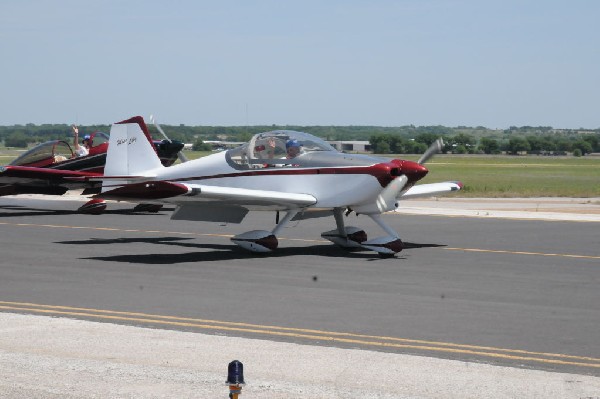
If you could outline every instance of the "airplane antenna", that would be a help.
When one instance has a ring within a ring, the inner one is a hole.
[[[246,133],[248,133],[248,103],[245,104],[246,118]]]

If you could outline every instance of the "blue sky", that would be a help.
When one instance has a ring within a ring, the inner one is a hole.
[[[395,126],[408,125],[485,126],[493,129],[527,125],[563,128],[600,128],[600,2],[595,0],[545,1],[488,0],[340,1],[254,1],[233,0],[211,1],[175,0],[165,1],[1,0],[0,5],[0,125],[32,123],[108,124],[136,115],[154,115],[160,123],[195,125],[366,125]]]

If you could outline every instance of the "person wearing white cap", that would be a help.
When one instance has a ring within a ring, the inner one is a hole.
[[[79,134],[79,130],[77,126],[72,124],[72,128],[74,133],[74,147],[76,156],[80,157],[82,156],[86,156],[89,154],[90,142],[90,137],[89,135],[85,135],[81,145],[80,146],[78,138]]]

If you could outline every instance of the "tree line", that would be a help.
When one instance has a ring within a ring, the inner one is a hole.
[[[247,141],[256,133],[282,129],[303,131],[317,136],[326,140],[369,141],[373,152],[377,153],[414,154],[422,153],[437,137],[442,137],[445,143],[444,152],[463,154],[475,153],[496,154],[502,153],[513,154],[529,153],[542,154],[557,154],[572,153],[576,155],[583,155],[593,152],[600,152],[600,129],[554,129],[548,126],[512,126],[507,129],[489,129],[481,126],[475,127],[416,126],[410,125],[395,127],[367,126],[307,126],[285,125],[235,126],[205,126],[163,125],[163,130],[173,139],[188,143],[201,144],[204,140]],[[26,147],[33,144],[58,139],[72,141],[70,125],[64,124],[21,125],[0,126],[0,140],[8,147]],[[80,126],[80,135],[98,131],[109,132],[110,125]],[[154,126],[148,125],[151,135],[157,139],[161,138]]]
[[[503,138],[477,137],[462,133],[451,135],[442,136],[444,142],[443,153],[464,154],[504,154],[516,155],[523,154],[564,155],[571,153],[576,156],[580,156],[600,151],[600,133],[593,133],[567,134],[546,133],[541,135],[527,135],[523,136],[515,135]],[[424,152],[431,143],[436,140],[438,136],[426,133],[415,136],[414,138],[384,134],[374,135],[369,140],[373,152],[384,154],[388,153],[399,154],[416,154]]]

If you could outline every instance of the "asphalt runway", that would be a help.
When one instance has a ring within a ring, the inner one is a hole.
[[[223,335],[410,354],[581,374],[600,375],[600,289],[600,249],[597,223],[406,215],[386,214],[386,220],[398,231],[408,247],[395,258],[384,259],[369,251],[347,252],[320,238],[320,233],[334,228],[333,219],[315,219],[292,224],[280,234],[280,248],[271,255],[250,254],[230,242],[229,236],[254,229],[272,229],[274,214],[252,214],[240,225],[171,221],[169,208],[156,214],[132,213],[128,205],[113,205],[108,213],[100,216],[73,213],[79,202],[2,198],[0,204],[0,244],[3,252],[0,270],[0,311],[61,316],[90,320]],[[365,227],[371,238],[381,234],[380,230],[367,217],[349,216],[347,224]]]

